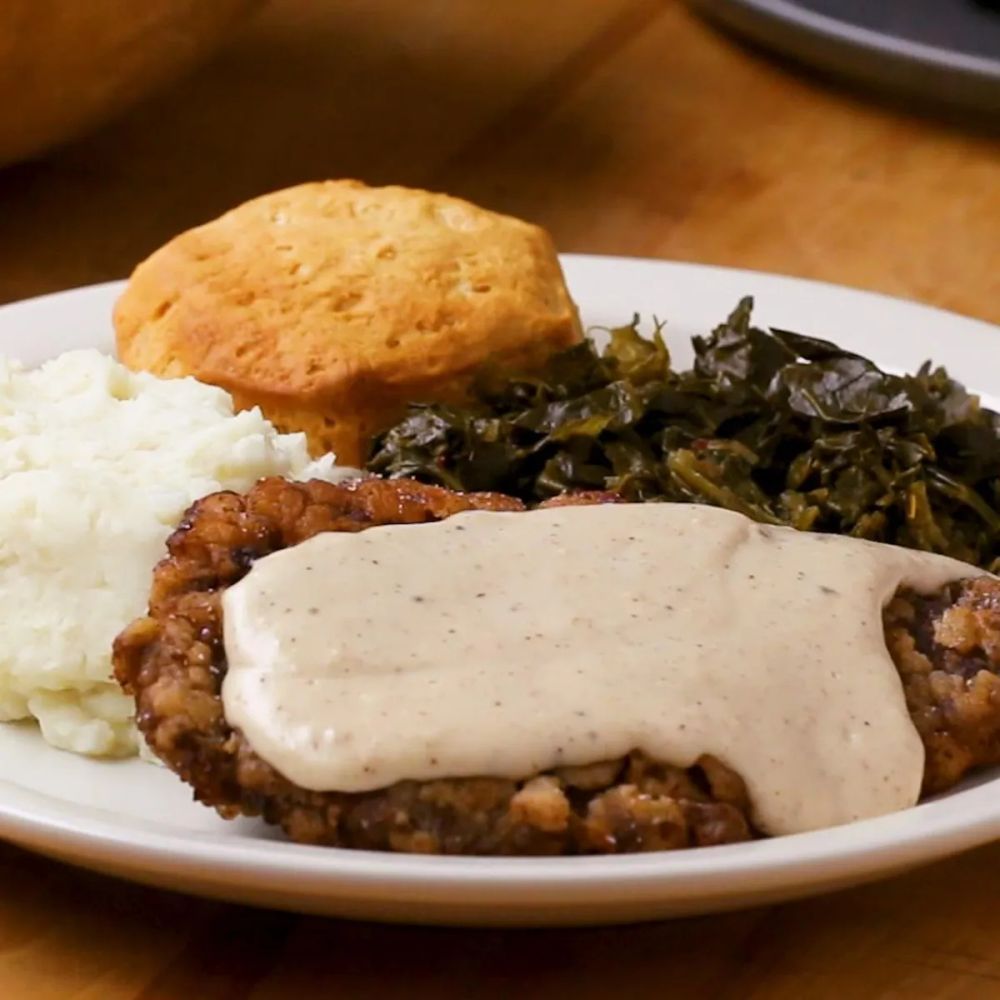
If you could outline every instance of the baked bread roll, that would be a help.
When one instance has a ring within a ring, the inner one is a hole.
[[[409,401],[460,401],[476,369],[489,360],[529,370],[583,336],[551,239],[543,229],[445,195],[397,187],[371,188],[355,180],[304,184],[249,201],[209,223],[179,235],[137,267],[113,312],[119,354],[125,365],[169,377],[190,375],[229,390],[239,408],[258,406],[282,431],[305,430],[314,455],[332,450],[341,464],[361,464],[372,435],[398,421]]]

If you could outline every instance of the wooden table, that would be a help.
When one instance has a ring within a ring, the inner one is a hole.
[[[421,4],[403,0],[279,1],[266,8],[210,67],[93,137],[46,160],[0,172],[0,301],[119,276],[171,234],[256,193],[310,178],[348,175],[445,189],[547,224],[562,249],[681,258],[786,272],[908,296],[1000,321],[1000,146],[982,127],[919,117],[851,95],[765,59],[702,25],[676,0],[443,0]],[[1000,998],[1000,844],[886,883],[798,904],[717,917],[619,929],[531,932],[388,928],[249,910],[127,886],[0,847],[0,996],[7,998],[259,998],[322,995],[350,998],[652,997],[771,998]]]

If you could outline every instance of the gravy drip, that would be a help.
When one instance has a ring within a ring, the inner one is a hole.
[[[650,503],[565,507],[518,513],[466,512],[436,523],[380,527],[356,533],[326,533],[262,559],[224,595],[224,638],[229,667],[222,691],[225,715],[263,759],[301,787],[359,793],[399,781],[482,775],[522,778],[557,767],[611,760],[636,749],[670,764],[686,766],[711,753],[745,778],[759,829],[771,834],[799,833],[913,806],[920,792],[924,754],[883,636],[881,610],[902,583],[924,593],[981,571],[948,558],[842,537],[761,526],[734,512],[699,505]]]

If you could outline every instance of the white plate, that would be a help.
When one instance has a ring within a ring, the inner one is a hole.
[[[487,924],[562,924],[622,921],[706,912],[782,900],[863,882],[1000,838],[1000,772],[994,771],[952,793],[897,814],[823,831],[745,844],[641,856],[546,859],[435,858],[305,847],[284,842],[255,821],[225,822],[192,801],[187,788],[166,771],[135,761],[108,763],[79,758],[47,747],[31,726],[0,726],[0,836],[63,860],[146,883],[233,900],[327,914],[391,920]],[[930,355],[996,405],[1000,392],[1000,329],[916,304],[831,286],[756,273],[662,262],[573,256],[565,258],[568,279],[588,324],[616,325],[635,312],[667,318],[678,363],[688,363],[687,338],[718,323],[742,294],[756,295],[758,321],[836,340],[894,369],[912,369]],[[72,347],[95,346],[111,350],[110,309],[120,285],[107,284],[0,307],[0,350],[34,363]]]

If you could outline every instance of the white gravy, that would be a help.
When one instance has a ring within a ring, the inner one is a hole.
[[[925,592],[980,570],[946,558],[847,538],[760,526],[741,515],[705,506],[649,503],[556,508],[522,513],[468,512],[437,523],[381,527],[354,534],[326,533],[262,559],[224,595],[224,638],[229,667],[223,687],[224,714],[263,759],[305,789],[355,792],[387,786],[399,780],[485,775],[521,778],[555,767],[594,763],[640,749],[655,759],[686,767],[707,752],[736,770],[747,783],[759,828],[772,835],[818,829],[911,806],[918,799],[924,762],[923,746],[908,714],[898,674],[884,644],[880,611],[901,582]]]

